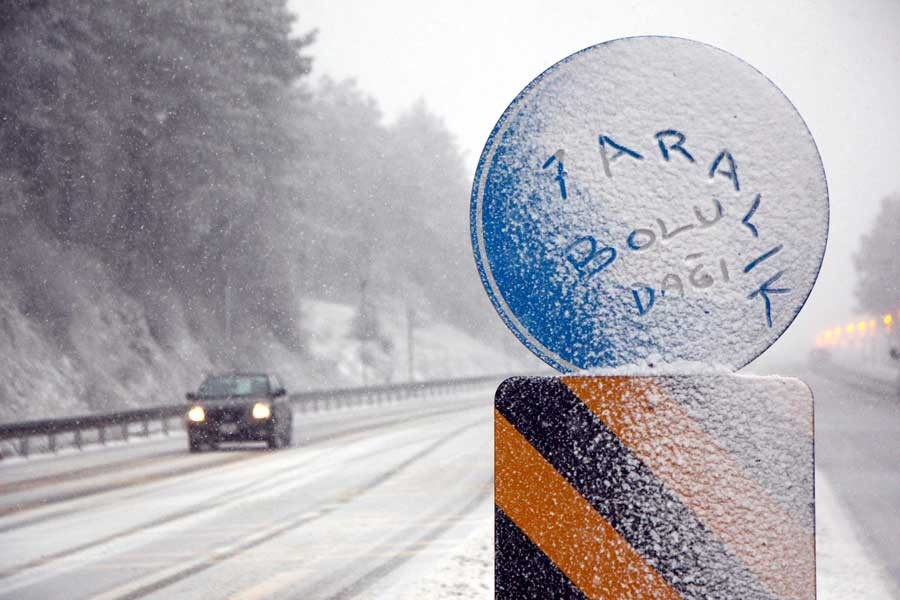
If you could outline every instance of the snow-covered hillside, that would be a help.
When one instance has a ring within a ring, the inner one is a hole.
[[[71,295],[72,311],[78,315],[63,331],[56,330],[51,323],[23,314],[21,293],[12,285],[0,289],[0,421],[13,421],[176,402],[183,398],[184,392],[195,387],[205,372],[227,368],[272,369],[282,374],[290,390],[299,390],[407,381],[409,371],[408,332],[405,309],[379,311],[381,343],[363,342],[353,337],[353,323],[358,311],[357,306],[318,300],[303,300],[298,308],[306,338],[303,351],[290,350],[266,331],[253,349],[238,353],[232,366],[215,357],[191,331],[176,303],[166,321],[167,331],[165,344],[154,335],[140,304],[112,286],[77,287]],[[420,315],[412,328],[412,370],[417,380],[514,371],[523,366],[513,358],[449,324]]]

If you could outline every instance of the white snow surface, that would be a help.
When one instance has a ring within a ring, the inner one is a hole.
[[[391,347],[386,350],[372,343],[373,364],[363,373],[360,359],[361,343],[351,335],[352,322],[356,315],[357,307],[341,303],[305,298],[302,303],[302,312],[310,328],[309,351],[314,362],[332,365],[332,372],[343,381],[361,383],[406,382],[409,372],[409,350],[413,355],[412,368],[414,378],[419,381],[516,372],[522,368],[521,363],[501,350],[491,346],[460,329],[444,322],[423,315],[413,324],[411,335],[407,328],[405,306],[379,306],[380,326]]]
[[[817,548],[817,600],[844,600],[856,598],[868,600],[888,600],[900,598],[900,593],[878,562],[868,553],[855,534],[852,522],[835,495],[830,482],[821,472],[816,471],[816,502],[817,518],[816,522]]]
[[[900,597],[900,592],[892,583],[882,567],[865,549],[854,533],[852,522],[835,496],[829,481],[821,472],[816,471],[816,498],[817,600],[847,600],[851,599],[888,600]],[[483,525],[478,527],[424,577],[410,587],[408,594],[399,596],[402,600],[425,598],[432,600],[446,600],[494,598],[493,537],[492,522],[486,514]]]
[[[398,593],[395,600],[419,600],[425,598],[433,600],[451,600],[494,597],[494,561],[493,522],[491,514],[487,512],[470,533],[452,552],[446,554],[445,558],[432,567],[428,575],[419,579]]]

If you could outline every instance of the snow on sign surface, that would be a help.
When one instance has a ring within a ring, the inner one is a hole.
[[[497,599],[544,598],[639,598],[670,599],[811,600],[815,598],[815,548],[813,470],[813,404],[810,389],[796,379],[715,373],[710,375],[519,377],[504,380],[495,396],[495,554]]]
[[[828,227],[827,187],[820,156],[803,119],[782,92],[756,69],[720,49],[688,40],[664,37],[637,37],[611,41],[586,49],[555,64],[529,84],[503,113],[481,155],[472,194],[471,219],[474,253],[485,288],[509,328],[538,356],[561,371],[695,360],[737,369],[759,355],[779,337],[801,309],[816,279],[824,252]]]

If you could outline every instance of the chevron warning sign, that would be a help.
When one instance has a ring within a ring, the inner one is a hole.
[[[718,374],[711,375],[526,377],[507,379],[496,392],[495,409],[496,598],[507,599],[538,598],[808,600],[815,598],[813,407],[810,389],[796,379]]]

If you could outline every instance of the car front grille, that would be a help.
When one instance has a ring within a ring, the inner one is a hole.
[[[210,407],[206,408],[207,421],[216,423],[229,422],[239,422],[248,418],[250,407],[236,406],[238,407]]]

